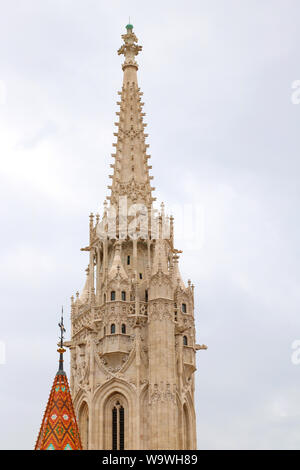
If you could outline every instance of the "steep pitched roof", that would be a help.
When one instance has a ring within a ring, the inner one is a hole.
[[[63,347],[63,340],[65,330],[63,320],[63,311],[59,325],[61,333],[60,338],[60,346],[58,350],[59,356],[59,368],[54,380],[38,437],[35,446],[35,450],[82,450],[81,442],[75,414],[68,382],[66,374],[63,368],[63,355],[65,351]]]
[[[35,446],[35,450],[80,450],[82,449],[80,437],[71,397],[68,381],[66,375],[58,372],[55,377],[44,415],[38,438]]]

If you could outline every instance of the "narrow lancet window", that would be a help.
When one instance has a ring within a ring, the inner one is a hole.
[[[118,439],[117,422],[117,409],[115,406],[112,411],[112,450],[118,450]]]
[[[125,446],[125,415],[124,408],[118,400],[112,408],[112,450],[124,450]]]
[[[124,408],[121,406],[119,410],[119,419],[120,433],[119,437],[120,441],[120,450],[124,450]]]

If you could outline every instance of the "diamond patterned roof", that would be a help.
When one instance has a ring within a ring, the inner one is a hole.
[[[65,372],[61,371],[56,374],[48,401],[37,441],[35,446],[35,450],[82,450],[81,442],[75,414],[71,397],[68,381]]]

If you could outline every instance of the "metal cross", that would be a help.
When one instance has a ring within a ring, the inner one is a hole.
[[[63,306],[62,309],[61,321],[58,325],[60,328],[61,333],[60,336],[60,347],[63,348],[63,344],[64,334],[66,331],[64,327],[63,318]]]

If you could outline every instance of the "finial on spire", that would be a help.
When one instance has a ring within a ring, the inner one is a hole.
[[[63,355],[66,350],[63,347],[63,342],[65,330],[63,320],[63,307],[62,305],[62,310],[61,319],[60,323],[58,325],[60,329],[60,346],[57,351],[58,351],[60,355],[59,362],[59,369],[57,373],[57,375],[66,375],[63,368]]]
[[[126,26],[127,31],[130,30],[134,29],[133,28],[133,24],[132,26],[130,19],[130,15],[129,17],[129,21],[127,25]]]
[[[125,60],[122,66],[123,71],[128,67],[134,67],[137,71],[138,65],[135,60],[135,56],[142,50],[142,46],[136,44],[138,40],[136,36],[133,32],[133,25],[129,22],[126,26],[127,33],[122,35],[122,39],[124,40],[124,44],[120,47],[118,51],[118,55],[122,54],[125,56]]]

